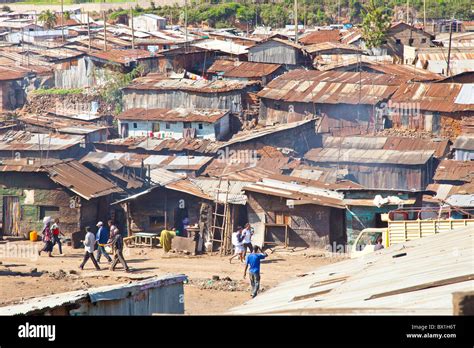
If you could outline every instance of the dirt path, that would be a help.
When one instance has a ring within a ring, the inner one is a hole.
[[[107,270],[107,264],[102,261],[102,272],[95,271],[91,263],[87,264],[84,271],[77,269],[82,259],[82,250],[64,247],[65,256],[58,256],[51,258],[46,256],[36,257],[36,249],[41,247],[40,243],[25,242],[13,242],[0,245],[0,282],[0,306],[19,302],[25,299],[55,293],[113,284],[124,283],[157,275],[174,274],[184,274],[188,276],[189,282],[185,286],[185,314],[219,314],[250,299],[248,280],[243,279],[243,265],[236,261],[232,264],[225,258],[215,255],[186,256],[171,253],[164,256],[162,249],[129,248],[125,250],[125,256],[134,272],[128,274],[119,269],[114,272]],[[272,254],[262,264],[262,290],[268,289],[285,280],[328,263],[339,261],[339,259],[325,257],[321,251],[305,249],[293,252],[279,251]]]

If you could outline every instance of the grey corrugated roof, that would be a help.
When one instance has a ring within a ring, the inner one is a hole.
[[[434,150],[410,151],[382,150],[376,149],[367,150],[361,149],[347,149],[329,148],[321,149],[317,148],[307,152],[304,157],[313,162],[324,163],[322,162],[359,163],[374,163],[387,164],[410,165],[416,165],[425,164],[434,154]]]
[[[474,151],[474,135],[468,136],[470,135],[462,135],[464,136],[459,136],[455,141],[453,145],[454,150],[455,149],[459,149],[464,150]]]
[[[243,188],[252,183],[248,181],[222,180],[219,185],[219,179],[198,178],[192,179],[188,179],[203,191],[211,195],[215,201],[225,202],[227,197],[227,202],[233,204],[245,205],[247,202],[247,196],[243,193]],[[226,195],[226,191],[228,191],[228,195]]]

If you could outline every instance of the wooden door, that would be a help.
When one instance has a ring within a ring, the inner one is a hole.
[[[20,236],[20,229],[21,211],[19,197],[15,196],[4,196],[3,199],[3,234],[9,236]]]

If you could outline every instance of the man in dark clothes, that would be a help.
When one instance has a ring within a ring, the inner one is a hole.
[[[109,244],[113,247],[114,253],[114,258],[110,268],[111,271],[114,271],[117,264],[118,264],[119,261],[123,266],[126,272],[129,272],[130,270],[124,258],[123,253],[123,238],[119,232],[118,228],[116,228],[112,231],[110,242]]]

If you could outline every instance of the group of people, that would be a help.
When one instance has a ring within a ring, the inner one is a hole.
[[[60,239],[60,235],[65,235],[61,231],[59,225],[59,218],[54,218],[54,223],[50,217],[45,217],[43,221],[44,225],[43,229],[42,234],[44,245],[42,249],[38,253],[40,256],[42,252],[47,252],[49,257],[53,257],[52,253],[55,245],[58,245],[60,255],[63,255],[62,248],[61,240]]]
[[[122,264],[126,272],[130,271],[123,255],[123,238],[118,229],[114,224],[112,220],[108,220],[108,226],[104,226],[103,222],[99,221],[96,226],[98,228],[96,236],[89,226],[85,228],[86,234],[83,242],[85,250],[84,258],[79,267],[82,270],[89,259],[91,260],[97,270],[101,270],[99,264],[102,256],[105,257],[110,265],[110,270],[114,271],[119,262]],[[61,255],[63,255],[60,235],[64,235],[61,231],[58,218],[53,220],[49,217],[45,217],[43,221],[44,225],[42,232],[42,239],[44,243],[43,247],[38,253],[40,256],[42,252],[47,252],[49,257],[52,257],[53,248],[57,244]],[[113,248],[113,260],[106,249],[107,245]],[[93,255],[96,249],[96,256]]]
[[[86,234],[83,242],[85,251],[83,260],[79,267],[82,271],[89,258],[91,260],[97,270],[101,270],[99,265],[102,254],[105,257],[110,265],[110,270],[113,272],[120,261],[126,272],[130,272],[130,269],[127,264],[123,255],[123,238],[118,229],[114,224],[112,220],[108,220],[108,226],[104,226],[103,222],[99,221],[96,226],[98,228],[96,236],[88,225],[86,228]],[[106,249],[106,245],[112,247],[114,258],[112,259]],[[97,257],[94,256],[94,252],[97,247]]]
[[[236,231],[232,235],[232,243],[234,247],[234,255],[229,260],[230,264],[234,258],[238,257],[241,263],[245,262],[244,279],[246,278],[248,269],[249,273],[250,283],[252,288],[251,293],[251,297],[254,298],[258,293],[260,286],[260,261],[268,256],[267,254],[262,251],[260,247],[256,245],[252,245],[252,238],[254,234],[253,229],[248,222],[243,228],[239,226]],[[247,250],[250,252],[247,256]]]

